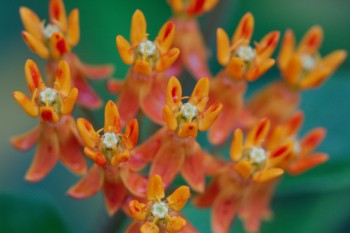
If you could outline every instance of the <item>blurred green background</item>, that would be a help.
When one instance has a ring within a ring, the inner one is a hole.
[[[1,0],[0,5],[0,70],[1,74],[0,95],[1,132],[0,139],[0,232],[8,233],[45,232],[79,233],[92,232],[122,232],[129,222],[119,214],[111,218],[107,216],[101,194],[87,200],[75,201],[65,195],[66,190],[79,179],[71,174],[60,163],[41,183],[29,184],[22,179],[33,158],[34,149],[24,153],[14,150],[9,143],[9,137],[25,132],[35,126],[39,120],[29,118],[12,98],[11,93],[15,90],[27,90],[24,77],[23,67],[26,59],[31,58],[38,63],[43,73],[45,69],[45,62],[29,50],[22,40],[20,33],[23,27],[20,21],[18,10],[23,5],[32,9],[42,18],[47,18],[48,1],[41,0],[21,1],[17,0],[7,1]],[[303,94],[302,108],[306,114],[306,122],[302,132],[306,132],[314,127],[323,126],[328,130],[327,138],[318,150],[330,153],[330,162],[298,177],[285,176],[278,189],[272,204],[275,215],[273,221],[263,224],[262,232],[320,233],[349,232],[350,226],[350,128],[349,117],[350,63],[348,59],[338,72],[321,88]],[[213,72],[217,72],[219,68],[215,56],[215,32],[217,27],[223,27],[231,35],[240,18],[248,10],[254,14],[256,23],[254,39],[258,40],[269,31],[278,30],[284,32],[286,28],[292,28],[299,39],[310,26],[318,24],[324,28],[325,38],[321,51],[323,55],[340,48],[350,51],[350,16],[349,12],[350,4],[349,0],[297,0],[291,1],[269,0],[222,0],[213,11],[200,17],[201,27],[211,55],[210,64]],[[84,62],[94,64],[113,63],[116,67],[115,77],[123,78],[128,68],[122,63],[115,47],[115,36],[120,33],[128,38],[131,16],[135,9],[141,9],[146,16],[150,38],[154,38],[160,27],[169,17],[171,12],[165,0],[80,0],[70,1],[66,0],[67,12],[76,7],[80,9],[81,31],[81,39],[79,44],[74,50]],[[202,232],[210,232],[210,210],[197,210],[189,204],[184,208],[184,215]],[[249,86],[249,94],[278,76],[278,70],[274,69],[257,82]],[[92,84],[104,99],[114,98],[106,92],[104,81],[97,81]],[[231,232],[243,232],[240,221],[235,221]],[[97,111],[95,115],[100,117],[103,111]],[[205,140],[202,134],[201,139]]]

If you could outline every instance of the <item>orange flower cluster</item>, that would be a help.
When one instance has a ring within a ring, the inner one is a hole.
[[[212,207],[212,231],[216,233],[227,233],[236,215],[241,218],[247,231],[259,232],[261,221],[271,216],[270,203],[276,185],[285,172],[300,174],[328,160],[328,154],[313,152],[326,135],[324,128],[316,128],[300,139],[298,135],[304,117],[302,111],[297,111],[301,91],[320,86],[346,58],[346,51],[338,50],[322,58],[318,52],[323,36],[321,26],[312,27],[296,48],[293,31],[288,30],[285,34],[277,61],[283,78],[259,91],[246,102],[245,95],[248,83],[256,80],[266,73],[276,62],[272,55],[278,44],[280,33],[275,31],[269,33],[251,47],[255,19],[251,13],[246,13],[239,22],[231,40],[223,29],[217,29],[217,60],[224,68],[213,76],[208,67],[206,48],[195,16],[209,11],[217,4],[218,0],[167,0],[174,12],[173,18],[162,26],[154,42],[148,39],[146,19],[140,9],[134,12],[131,23],[130,42],[121,35],[116,36],[117,49],[124,63],[131,66],[124,81],[111,80],[107,81],[107,90],[119,95],[116,103],[110,100],[105,105],[103,128],[90,119],[79,118],[75,121],[72,115],[75,101],[84,107],[97,108],[102,106],[102,101],[87,84],[85,77],[101,78],[110,76],[114,70],[109,66],[93,67],[83,64],[71,50],[79,41],[79,11],[75,8],[67,17],[62,0],[50,0],[49,8],[50,18],[48,25],[29,9],[21,6],[20,13],[25,29],[22,34],[26,44],[38,55],[47,60],[47,85],[43,80],[36,63],[28,59],[25,65],[25,75],[31,97],[19,91],[13,93],[14,98],[30,117],[40,117],[40,125],[26,134],[10,139],[13,146],[20,150],[27,150],[38,143],[34,159],[24,179],[33,182],[41,181],[59,160],[73,172],[84,177],[68,190],[68,195],[76,199],[88,198],[102,190],[108,212],[111,216],[121,209],[134,220],[125,232],[157,233],[162,232],[198,232],[179,212],[191,197],[190,188],[199,194],[194,197],[194,204],[198,207]],[[206,151],[196,136],[208,130],[208,141],[215,146],[223,143],[233,134],[230,152],[231,161],[212,156],[216,151]],[[161,126],[154,134],[149,134],[143,142],[138,144],[140,118],[135,119],[140,110],[153,122]],[[187,91],[176,76],[181,74],[182,67],[186,68],[197,82],[190,96],[182,94]],[[166,199],[164,189],[171,187],[179,172],[187,185],[180,186]],[[94,163],[88,171],[82,152]],[[210,177],[210,184],[206,187],[206,177]]]

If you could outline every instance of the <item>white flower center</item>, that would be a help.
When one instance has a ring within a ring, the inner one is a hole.
[[[45,37],[45,38],[49,39],[52,35],[53,33],[58,32],[60,31],[59,27],[55,25],[49,24],[45,27],[44,26],[43,33]]]
[[[139,44],[139,50],[142,55],[146,54],[147,56],[151,56],[156,54],[157,49],[155,45],[151,41],[147,40],[148,41],[142,42]]]
[[[265,150],[259,147],[253,147],[250,151],[249,155],[251,160],[255,162],[260,164],[261,163],[265,162],[266,158],[266,154]]]
[[[315,58],[309,55],[305,54],[303,55],[300,56],[300,57],[302,65],[302,67],[306,70],[311,70],[315,67],[316,63],[316,62]]]
[[[44,90],[40,92],[39,100],[44,104],[48,103],[50,104],[54,104],[56,102],[57,98],[57,94],[55,90],[51,88],[48,88],[44,89]]]
[[[158,202],[153,204],[151,212],[152,212],[152,215],[157,217],[161,219],[166,217],[167,212],[168,214],[169,209],[167,205],[163,202]]]
[[[183,116],[187,119],[191,119],[197,116],[198,112],[197,108],[192,104],[190,103],[186,103],[181,106],[180,111],[182,111]]]
[[[119,141],[117,135],[114,133],[106,132],[103,137],[103,147],[105,148],[112,149],[116,147],[119,143]]]
[[[248,46],[240,46],[237,50],[237,55],[246,62],[252,61],[255,57],[255,51],[252,47]]]

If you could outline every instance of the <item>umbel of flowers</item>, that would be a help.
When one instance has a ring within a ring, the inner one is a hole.
[[[285,33],[277,59],[282,78],[255,93],[246,103],[244,98],[248,83],[258,79],[276,63],[273,54],[279,40],[279,31],[273,31],[267,34],[259,41],[253,43],[254,17],[249,11],[240,19],[231,40],[223,29],[217,28],[217,58],[223,69],[213,76],[208,67],[208,55],[196,17],[211,10],[218,2],[217,0],[167,0],[175,15],[161,27],[154,41],[148,39],[146,19],[139,9],[133,13],[129,41],[119,34],[116,38],[117,49],[124,63],[130,66],[124,81],[109,80],[106,87],[110,92],[119,94],[116,103],[110,100],[105,105],[103,126],[99,129],[99,123],[85,117],[74,119],[71,113],[76,102],[82,106],[92,109],[102,106],[102,101],[87,83],[86,78],[102,78],[110,76],[113,71],[112,66],[90,66],[82,63],[72,50],[80,38],[78,9],[73,9],[67,17],[62,0],[49,0],[49,22],[41,21],[35,13],[26,7],[20,7],[20,15],[25,28],[22,35],[29,48],[42,58],[47,59],[47,82],[44,82],[38,66],[29,58],[25,64],[25,74],[30,96],[15,90],[13,97],[30,117],[40,117],[39,125],[25,134],[10,139],[15,148],[26,151],[38,143],[33,162],[24,178],[28,181],[37,182],[44,178],[59,160],[72,172],[83,177],[68,190],[68,195],[76,199],[88,198],[102,190],[108,214],[112,215],[121,209],[134,220],[127,229],[128,233],[150,233],[169,232],[196,233],[196,229],[179,212],[191,197],[190,188],[197,193],[193,202],[196,207],[211,208],[211,228],[214,233],[229,233],[231,224],[237,216],[241,219],[247,232],[258,232],[262,221],[272,217],[270,204],[275,189],[284,173],[300,174],[328,160],[329,155],[313,151],[325,139],[326,131],[322,128],[313,129],[302,138],[298,135],[304,119],[303,111],[297,111],[301,97],[301,91],[320,86],[346,58],[346,51],[338,50],[322,58],[318,51],[323,39],[323,32],[320,26],[312,27],[297,46],[291,29]],[[229,162],[217,155],[216,147],[208,153],[197,139],[199,131],[208,131],[209,142],[216,146],[224,143],[233,132]],[[138,145],[139,123],[143,123],[142,119],[136,120],[140,109],[152,122],[162,126]],[[198,81],[189,97],[182,93],[188,91],[173,74],[180,75],[184,67]],[[175,187],[173,182],[180,173],[188,186]],[[88,171],[82,152],[94,163]],[[166,188],[174,190],[171,195],[165,198]]]

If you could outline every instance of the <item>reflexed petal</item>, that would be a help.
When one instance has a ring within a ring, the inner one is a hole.
[[[191,195],[190,190],[188,186],[181,186],[175,190],[171,195],[167,197],[168,204],[170,208],[176,211],[180,211],[186,204]]]
[[[78,97],[78,90],[77,88],[73,88],[69,93],[66,99],[65,98],[61,107],[61,113],[64,114],[68,114],[72,112],[75,104]]]
[[[137,173],[132,171],[127,168],[128,169],[121,169],[120,172],[121,179],[122,179],[125,186],[132,194],[138,197],[145,197],[146,195],[147,183],[147,179],[143,176]]]
[[[195,206],[202,208],[206,208],[212,206],[221,189],[220,190],[219,181],[217,178],[214,178],[214,179],[207,187],[204,193],[200,195],[194,197],[193,202]]]
[[[129,120],[134,118],[138,112],[139,110],[139,95],[136,91],[138,90],[134,90],[132,86],[128,86],[132,84],[126,84],[125,88],[122,89],[117,101],[117,104],[120,115],[122,117],[121,120],[122,125],[125,125]]]
[[[128,41],[122,36],[120,35],[119,34],[116,38],[116,43],[118,51],[124,63],[130,65],[134,62],[135,56],[134,58],[134,53],[132,48]]]
[[[51,55],[54,56],[52,57],[57,59],[62,57],[65,54],[70,51],[70,49],[69,45],[66,40],[64,36],[61,32],[56,32],[50,37],[50,41]]]
[[[258,43],[256,48],[259,59],[265,60],[266,59],[270,57],[274,51],[278,43],[280,35],[280,32],[278,31],[274,31],[268,34]]]
[[[150,176],[158,175],[162,177],[164,187],[168,186],[176,176],[180,170],[184,162],[185,153],[182,145],[173,141],[168,141],[162,145],[159,151],[157,152],[150,170]]]
[[[295,43],[295,38],[294,34],[292,30],[288,29],[285,34],[283,39],[280,51],[278,57],[277,62],[278,60],[278,65],[282,71],[284,69],[288,64],[294,51]]]
[[[209,91],[209,79],[207,78],[201,78],[197,83],[194,89],[188,102],[194,104],[197,108],[199,112],[205,111],[204,110],[205,108],[209,98],[208,99]]]
[[[234,45],[236,42],[240,40],[244,41],[244,44],[241,45],[245,45],[249,44],[252,35],[254,30],[254,19],[253,15],[249,12],[242,17],[242,18],[239,23],[233,36],[231,44]]]
[[[123,135],[123,144],[125,145],[126,149],[130,150],[136,146],[138,139],[139,131],[139,127],[138,122],[136,119],[132,119],[134,120],[129,121],[126,127],[125,131]]]
[[[105,107],[104,116],[104,132],[112,132],[117,133],[115,134],[121,133],[121,126],[120,117],[117,106],[113,101],[109,100],[106,105]]]
[[[56,71],[55,78],[55,85],[56,89],[63,93],[66,96],[64,97],[68,96],[69,93],[71,89],[71,84],[70,69],[68,63],[65,61],[63,60],[59,62],[58,67]]]
[[[243,149],[243,134],[241,130],[242,129],[236,129],[234,133],[234,134],[231,145],[230,154],[232,161],[237,161],[241,158]]]
[[[164,191],[164,187],[161,176],[157,175],[152,175],[149,180],[148,182],[147,189],[147,199],[151,201],[157,202],[161,200],[165,196]]]
[[[181,138],[190,137],[196,137],[198,132],[198,126],[197,122],[192,122],[190,123],[183,123],[181,127],[178,132],[178,136]]]
[[[45,87],[45,85],[42,79],[41,73],[40,72],[36,64],[33,60],[29,59],[28,58],[25,64],[25,74],[26,80],[30,93],[34,94],[35,89],[39,89],[41,87]]]
[[[158,226],[150,222],[146,222],[141,226],[140,231],[142,233],[159,233],[159,229]]]
[[[53,107],[40,107],[40,116],[42,121],[47,122],[54,122],[54,123],[58,121],[59,121],[60,118],[59,117],[55,111],[54,111]]]
[[[147,39],[147,35],[146,28],[147,26],[146,21],[144,15],[140,10],[136,10],[132,17],[131,29],[131,33],[130,35],[132,46],[136,46],[139,43]]]
[[[123,86],[123,81],[112,79],[111,79],[107,81],[107,90],[112,94],[116,94],[120,92]]]
[[[104,177],[102,168],[97,165],[93,165],[82,179],[68,190],[67,194],[71,197],[75,198],[76,199],[83,199],[91,196],[94,195],[101,189],[103,182]]]
[[[143,224],[143,222],[137,221],[133,221],[128,227],[125,231],[125,233],[140,233],[140,229],[142,224]]]
[[[52,127],[45,125],[41,133],[38,146],[36,150],[34,159],[30,167],[25,176],[25,180],[32,182],[37,182],[44,178],[53,168],[56,164],[59,158],[59,144],[57,136],[54,131]]]
[[[212,105],[207,109],[202,118],[199,119],[199,130],[204,131],[206,131],[213,123],[217,118],[221,111],[223,107],[224,106],[220,103],[217,103]]]
[[[182,102],[181,103],[182,93],[182,88],[179,80],[175,77],[174,76],[169,79],[166,91],[166,103],[171,109],[172,110],[176,109],[180,107]]]
[[[185,158],[181,171],[182,176],[191,187],[193,189],[197,192],[201,193],[204,191],[205,187],[205,177],[203,164],[204,160],[204,156],[198,143],[194,141],[192,146],[190,147],[186,147],[185,152]]]
[[[113,180],[109,181],[109,180],[105,178],[104,180],[103,187],[105,202],[108,213],[111,216],[115,214],[118,211],[127,195],[127,191],[124,185],[120,180],[118,181]]]
[[[253,129],[251,129],[247,137],[246,141],[246,145],[247,147],[252,146],[260,146],[265,140],[270,128],[270,121],[266,118],[265,118],[261,120],[260,121]]]
[[[163,121],[164,121],[166,125],[169,130],[174,131],[177,129],[177,121],[174,113],[173,113],[168,105],[165,105],[163,109],[163,113],[162,115]]]
[[[303,38],[299,44],[298,51],[298,53],[302,53],[311,54],[311,55],[318,51],[319,48],[322,43],[323,39],[323,31],[321,27],[319,26],[312,26],[314,27],[310,28]]]
[[[288,170],[291,174],[296,175],[300,174],[310,169],[314,168],[314,167],[323,163],[327,161],[328,159],[328,154],[318,153],[300,159],[293,163],[289,166]]]
[[[218,61],[222,66],[226,66],[226,65],[229,61],[231,55],[230,40],[228,36],[225,31],[221,28],[218,28],[217,31],[217,57]]]
[[[326,135],[326,130],[323,128],[316,128],[307,133],[301,141],[300,144],[302,150],[302,154],[305,155],[307,155],[313,151],[324,139]]]
[[[16,90],[13,94],[14,99],[16,100],[29,116],[33,117],[37,117],[39,114],[39,108],[36,103],[32,102],[32,100],[27,97],[24,93],[17,91]]]
[[[27,32],[32,35],[40,41],[43,39],[42,36],[41,23],[40,19],[35,12],[34,12],[30,9],[26,7],[20,7],[20,11],[19,9],[21,19],[23,24]]]
[[[49,8],[49,12],[50,18],[51,23],[58,23],[60,27],[64,30],[67,28],[67,18],[65,8],[63,1],[64,0],[50,0]]]
[[[232,193],[228,192],[222,192],[216,199],[213,205],[212,210],[212,215],[211,219],[212,225],[212,232],[217,233],[225,233],[229,231],[230,226],[234,219],[239,207],[239,198]]]
[[[278,168],[270,168],[265,170],[257,172],[253,175],[253,180],[256,182],[265,182],[276,178],[282,175],[283,175],[284,171],[282,169]]]
[[[31,149],[34,145],[38,142],[41,130],[40,126],[36,126],[36,127],[29,131],[21,135],[13,137],[10,138],[10,143],[11,141],[12,146],[19,150],[24,151]]]
[[[228,74],[234,78],[238,79],[242,79],[244,75],[245,71],[245,65],[244,61],[237,57],[236,57],[231,58],[231,59],[226,67],[226,71]]]
[[[85,64],[80,61],[79,60],[78,67],[78,68],[80,71],[84,76],[84,77],[95,80],[95,79],[99,80],[100,79],[105,79],[111,76],[114,72],[114,66],[110,64],[104,65],[91,65]]]
[[[91,109],[95,109],[100,108],[102,104],[102,100],[100,99],[96,93],[89,85],[85,78],[80,73],[76,73],[75,76],[71,76],[74,83],[74,86],[78,89],[79,93],[77,101],[81,106]]]
[[[25,42],[31,50],[37,54],[41,57],[46,59],[49,58],[49,50],[45,45],[43,42],[36,38],[32,35],[25,31],[22,31],[22,36]]]
[[[176,233],[182,230],[186,224],[186,220],[183,218],[178,216],[174,216],[169,219],[168,220],[168,224],[167,222],[166,228],[169,233]]]
[[[169,50],[172,45],[174,39],[175,31],[175,26],[174,22],[170,21],[169,21],[165,23],[160,30],[156,39],[156,43],[158,44],[161,51],[161,54],[163,54]]]
[[[78,9],[74,9],[70,12],[68,20],[68,29],[67,31],[68,41],[70,45],[70,46],[74,46],[79,42],[80,36],[79,16],[79,11]]]
[[[155,66],[156,71],[162,72],[169,68],[177,59],[180,53],[180,50],[177,48],[171,48],[171,49],[166,52],[166,53],[162,55],[156,63]]]
[[[85,143],[88,147],[93,148],[97,147],[97,145],[99,141],[99,134],[97,134],[91,123],[85,119],[81,118],[78,118],[77,123],[77,128],[78,126],[79,133]]]

